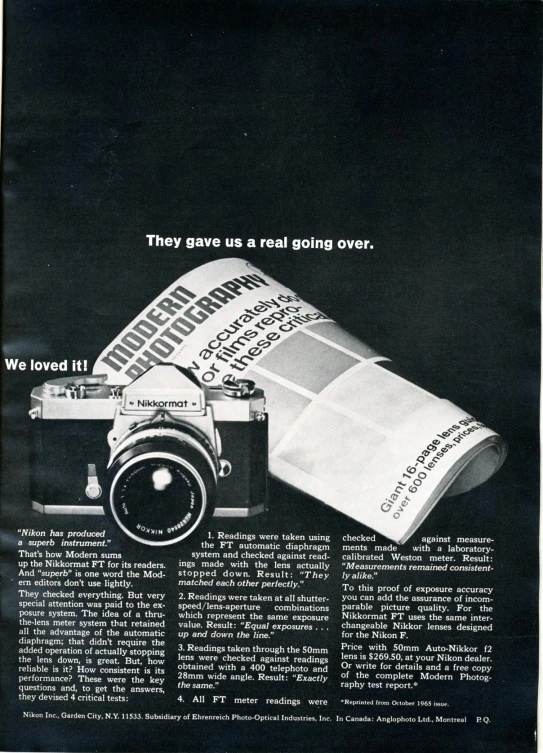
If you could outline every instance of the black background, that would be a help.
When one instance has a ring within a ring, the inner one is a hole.
[[[94,358],[135,315],[179,275],[211,259],[234,255],[247,258],[396,362],[407,378],[465,408],[505,437],[511,451],[496,478],[466,495],[441,502],[409,543],[425,535],[488,535],[496,537],[496,676],[490,686],[449,688],[447,697],[490,714],[492,725],[440,727],[281,725],[194,725],[183,730],[35,724],[21,722],[11,658],[4,657],[4,749],[9,750],[391,750],[454,751],[464,746],[491,753],[533,750],[537,659],[536,625],[539,461],[537,431],[539,322],[540,4],[527,2],[228,2],[7,0],[5,8],[5,60],[3,116],[4,218],[4,356],[32,359]],[[26,457],[28,394],[42,374],[3,371],[3,508],[6,554],[4,604],[6,647],[13,638],[15,528],[35,522],[29,510]],[[372,251],[197,251],[148,248],[146,234],[169,236],[371,239]],[[360,533],[362,527],[274,481],[272,488],[273,517],[258,518],[257,529]]]

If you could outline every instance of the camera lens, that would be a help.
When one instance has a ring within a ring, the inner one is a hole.
[[[162,546],[177,543],[192,534],[213,510],[217,477],[217,463],[214,451],[205,438],[190,428],[165,427],[158,429],[140,429],[119,447],[110,469],[110,511],[117,525],[130,537],[138,542],[153,546]]]

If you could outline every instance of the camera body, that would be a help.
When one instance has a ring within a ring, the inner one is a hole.
[[[176,543],[193,533],[208,516],[247,517],[265,511],[267,501],[268,427],[264,393],[249,381],[226,377],[220,387],[204,388],[189,370],[167,363],[154,366],[125,387],[107,385],[105,376],[87,375],[53,379],[34,389],[31,394],[32,441],[31,446],[31,496],[33,510],[48,514],[108,514],[128,537],[145,544],[159,546]]]

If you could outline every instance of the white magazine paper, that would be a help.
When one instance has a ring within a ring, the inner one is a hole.
[[[135,318],[99,356],[92,371],[107,375],[109,384],[126,385],[155,363],[171,362],[191,370],[205,386],[216,386],[227,374],[252,379],[265,391],[270,421],[270,472],[279,479],[307,493],[396,542],[404,544],[441,497],[467,491],[489,478],[503,463],[507,446],[501,437],[461,408],[420,388],[390,371],[387,359],[356,338],[293,292],[244,260],[233,258],[210,262],[180,277]]]

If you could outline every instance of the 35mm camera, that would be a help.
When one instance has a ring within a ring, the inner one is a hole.
[[[267,503],[268,427],[264,393],[250,381],[226,377],[219,388],[203,387],[190,371],[172,364],[160,364],[152,367],[126,387],[107,385],[105,376],[75,376],[50,380],[32,390],[30,415],[33,420],[31,452],[31,494],[33,510],[50,514],[109,514],[124,533],[135,541],[152,546],[163,546],[177,543],[195,532],[209,516],[247,517],[264,511]]]

